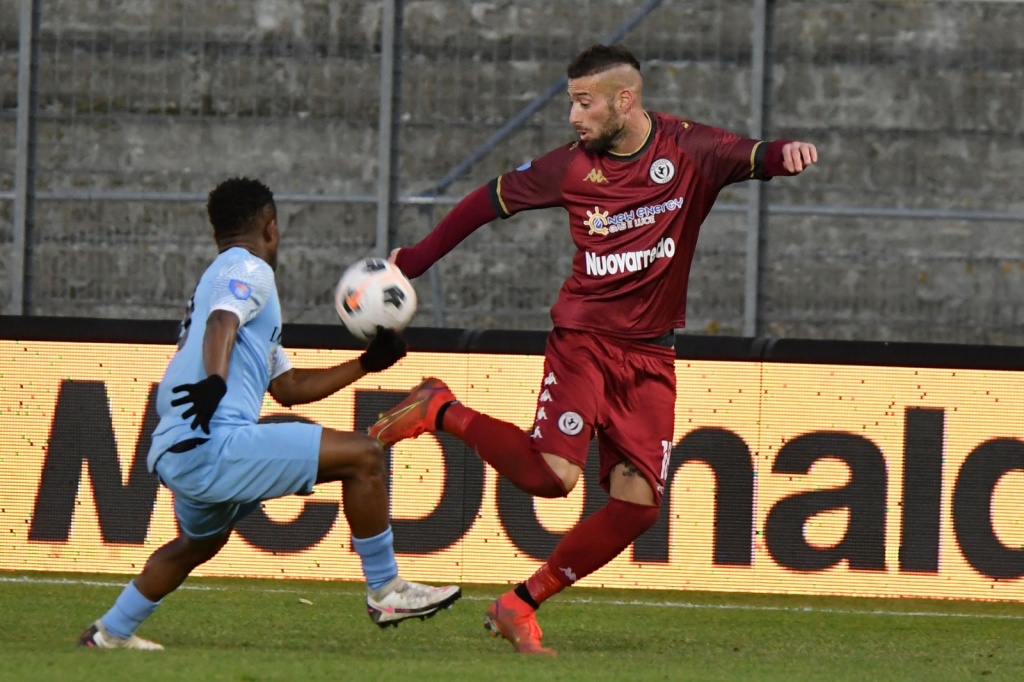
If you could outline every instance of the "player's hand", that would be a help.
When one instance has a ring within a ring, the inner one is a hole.
[[[378,326],[377,332],[370,342],[366,350],[358,358],[360,364],[368,372],[379,372],[392,366],[407,354],[407,343],[399,332]]]
[[[387,259],[390,262],[397,265],[397,260],[398,254],[402,247],[397,247],[391,251]]]
[[[790,173],[797,174],[818,161],[818,156],[816,148],[813,144],[796,141],[785,144],[782,148],[783,166]]]
[[[185,384],[174,387],[171,392],[186,394],[170,402],[175,407],[191,403],[190,407],[182,414],[183,419],[188,420],[192,416],[191,430],[200,426],[206,435],[210,433],[209,425],[213,415],[221,400],[226,393],[227,387],[225,380],[217,374],[212,374],[205,379],[192,384]]]

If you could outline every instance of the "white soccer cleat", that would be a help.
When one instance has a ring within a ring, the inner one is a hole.
[[[448,608],[461,597],[461,589],[457,586],[434,587],[404,580],[400,577],[396,577],[381,589],[367,592],[367,610],[371,619],[380,627],[397,626],[400,621],[412,618],[430,618],[443,608]]]
[[[158,643],[138,637],[134,634],[126,638],[117,637],[109,633],[103,625],[101,620],[97,620],[80,636],[79,645],[85,647],[108,649],[130,649],[150,651],[161,651],[165,648]]]

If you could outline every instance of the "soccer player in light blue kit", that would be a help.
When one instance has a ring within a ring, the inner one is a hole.
[[[425,618],[454,603],[462,595],[458,586],[434,587],[403,580],[398,574],[389,519],[383,449],[376,439],[360,433],[341,432],[306,423],[257,424],[265,391],[285,406],[314,402],[333,394],[369,373],[389,368],[406,354],[405,339],[391,330],[380,329],[360,358],[323,369],[294,369],[281,347],[281,313],[274,275],[280,238],[272,192],[259,181],[237,177],[220,183],[209,195],[207,209],[219,254],[200,279],[182,321],[178,350],[170,362],[158,389],[157,406],[160,421],[152,437],[147,466],[174,494],[174,509],[182,534],[153,553],[140,574],[124,588],[111,609],[80,635],[81,646],[159,650],[164,647],[133,634],[168,594],[178,588],[193,569],[215,556],[228,540],[235,524],[267,499],[311,492],[313,484],[342,481],[343,508],[367,583],[367,606],[371,619],[382,628],[412,617]]]

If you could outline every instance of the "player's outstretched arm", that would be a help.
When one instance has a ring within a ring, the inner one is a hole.
[[[286,407],[318,401],[344,388],[369,373],[382,371],[394,365],[407,354],[407,344],[399,332],[380,328],[364,352],[357,358],[332,367],[307,369],[290,369],[272,380],[269,387],[270,393],[279,404]]]
[[[449,212],[427,236],[414,246],[394,250],[389,259],[399,267],[405,275],[411,279],[419,276],[474,231],[480,227],[497,218],[498,214],[491,203],[488,189],[486,185],[472,192],[455,205]]]

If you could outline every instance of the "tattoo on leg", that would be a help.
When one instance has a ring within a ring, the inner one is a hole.
[[[627,461],[623,463],[623,467],[622,474],[625,477],[635,477],[641,475],[636,465],[631,462]]]

